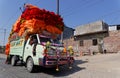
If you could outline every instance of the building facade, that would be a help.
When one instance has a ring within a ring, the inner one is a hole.
[[[65,41],[63,40],[70,39],[72,37],[74,37],[74,29],[66,26],[64,26],[64,30],[62,34],[60,35],[59,35],[58,39],[61,40],[59,41],[63,43]]]
[[[82,52],[83,54],[86,53],[84,54],[88,53],[90,54],[97,53],[102,53],[106,52],[108,53],[112,53],[116,52],[115,53],[120,51],[120,42],[119,44],[120,38],[120,25],[114,25],[110,26],[104,22],[102,21],[97,21],[95,22],[79,26],[76,27],[74,33],[74,37],[68,38],[70,39],[66,39],[65,38],[64,43],[67,48],[70,45],[72,45],[75,52],[80,52],[78,53]]]
[[[110,25],[109,28],[109,33],[108,31],[109,36],[105,37],[104,40],[104,49],[108,52],[113,53],[113,52],[117,53],[115,52],[120,52],[120,41],[119,43],[120,39],[120,25]]]
[[[74,36],[74,29],[66,26],[64,28],[63,35],[63,39],[69,39]]]
[[[94,53],[92,52],[97,53],[99,53],[97,52],[103,53],[104,49],[104,45],[103,41],[104,43],[103,39],[107,36],[108,36],[108,25],[102,21],[98,21],[88,24],[76,27],[75,29],[74,40],[77,41],[77,42],[79,46],[79,50],[78,48],[79,51],[84,53],[88,52],[89,53]]]

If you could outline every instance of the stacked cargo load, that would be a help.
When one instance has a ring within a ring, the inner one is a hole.
[[[34,6],[30,4],[26,4],[24,10],[21,15],[18,19],[13,26],[8,39],[8,43],[6,45],[6,55],[9,55],[10,47],[10,41],[14,40],[14,39],[23,37],[24,38],[27,40],[30,36],[30,35],[35,34],[40,34],[44,35],[49,36],[54,39],[58,37],[63,31],[64,25],[63,20],[60,15],[56,14],[53,12],[48,11],[44,9],[39,8],[36,6]]]

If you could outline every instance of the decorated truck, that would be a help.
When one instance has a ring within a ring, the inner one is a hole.
[[[56,67],[57,72],[59,70],[59,66],[66,65],[67,65],[70,67],[71,67],[74,61],[73,54],[73,50],[71,46],[69,49],[66,49],[62,43],[60,41],[58,37],[63,31],[64,26],[63,19],[58,15],[53,12],[48,11],[44,9],[41,9],[37,7],[30,4],[26,4],[24,10],[19,18],[15,23],[12,28],[10,35],[8,39],[8,43],[6,45],[6,51],[7,58],[6,63],[10,63],[13,66],[17,65],[18,61],[22,61],[20,62],[25,65],[25,66],[29,72],[33,72],[36,68],[36,66],[50,67]]]

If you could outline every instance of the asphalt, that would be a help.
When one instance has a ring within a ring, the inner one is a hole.
[[[38,73],[34,74],[34,75],[34,77],[32,77],[33,75],[29,74],[30,75],[23,75],[27,78],[29,77],[27,76],[31,76],[31,77],[34,78],[39,78],[41,77],[36,77],[41,74],[41,76],[44,76],[44,78],[59,78],[57,77],[62,78],[120,78],[120,53],[116,53],[118,54],[100,54],[96,55],[86,56],[75,57],[75,64],[73,65],[73,69],[69,70],[63,67],[62,69],[61,67],[61,72],[57,73],[54,71],[53,73],[50,69],[50,71],[46,70],[48,71],[43,70],[42,73]],[[19,75],[22,78],[22,74],[21,76],[19,71],[23,71],[21,73],[23,74],[27,72],[28,71],[24,71],[24,69],[20,67],[15,67],[17,68],[16,69],[14,68],[14,71],[17,71],[13,73],[19,72],[19,74],[17,74],[15,78]],[[0,54],[0,59],[3,59],[1,58],[5,59],[6,57],[6,55],[2,54]],[[1,64],[3,67],[1,69],[6,66],[5,65]],[[12,67],[10,71],[12,71],[13,70]],[[1,78],[3,78],[1,74],[0,77]],[[18,70],[17,70],[18,68],[20,69]],[[6,71],[8,72],[7,69]]]

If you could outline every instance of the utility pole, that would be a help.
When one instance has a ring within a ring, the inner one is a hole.
[[[4,36],[3,47],[5,45],[5,41],[6,33],[6,29],[4,29]]]
[[[0,28],[0,30],[4,31],[3,32],[4,37],[3,35],[3,41],[1,42],[3,42],[1,46],[2,47],[2,51],[4,54],[5,49],[4,45],[5,47],[5,41],[6,33],[6,29]]]
[[[57,13],[59,16],[59,0],[57,0]],[[62,31],[61,38],[61,43],[63,43],[63,33]]]
[[[3,47],[3,54],[5,50],[5,49],[4,45],[5,47],[5,41],[6,33],[6,29],[2,29],[4,30],[4,36]]]
[[[57,13],[59,16],[59,0],[57,0]]]
[[[6,33],[6,29],[0,28],[0,30],[3,30],[3,35],[4,33],[3,40],[3,47],[5,45],[5,41]]]

